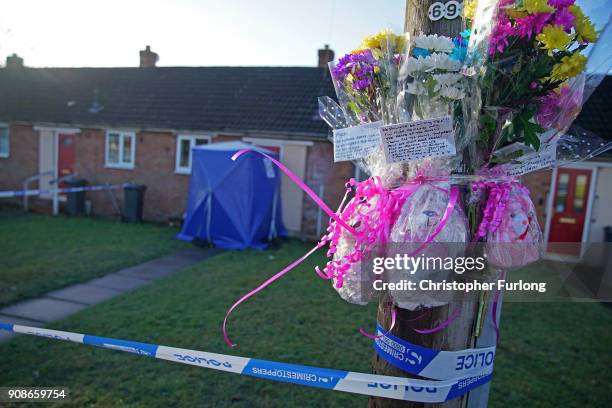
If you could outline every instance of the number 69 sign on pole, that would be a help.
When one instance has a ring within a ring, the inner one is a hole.
[[[452,0],[446,3],[436,2],[431,4],[428,10],[428,16],[431,21],[437,21],[443,18],[448,20],[452,20],[456,18],[461,16],[462,12],[462,4],[454,0]]]

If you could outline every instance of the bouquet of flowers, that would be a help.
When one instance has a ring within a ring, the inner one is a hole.
[[[528,190],[519,181],[520,176],[534,167],[520,165],[553,151],[552,158],[538,169],[568,159],[574,161],[588,158],[612,148],[612,144],[585,133],[568,135],[567,130],[597,82],[582,72],[587,64],[586,48],[599,37],[589,19],[572,0],[481,0],[478,4],[467,2],[465,9],[468,28],[455,38],[432,35],[397,35],[387,30],[366,38],[359,47],[330,65],[331,77],[336,91],[337,101],[329,97],[319,97],[319,113],[334,131],[333,143],[338,144],[337,136],[349,130],[377,129],[374,148],[359,150],[362,155],[351,159],[371,176],[364,181],[348,180],[346,194],[336,212],[332,211],[303,183],[281,164],[276,162],[330,217],[330,225],[315,248],[235,303],[228,314],[240,303],[289,271],[317,249],[326,246],[329,260],[323,269],[315,268],[319,276],[332,282],[333,287],[345,301],[363,305],[378,298],[372,284],[376,276],[366,265],[374,257],[393,256],[394,244],[403,244],[410,256],[424,256],[440,250],[436,243],[454,243],[446,249],[445,256],[460,257],[471,242],[483,241],[491,273],[522,267],[540,258],[542,235]],[[388,290],[395,305],[412,310],[437,306],[448,301],[427,293]],[[395,146],[408,150],[418,147],[420,156],[403,160],[389,160],[389,141],[383,136],[390,128],[403,142]],[[443,134],[452,140],[455,153],[426,154],[430,142]],[[451,124],[452,133],[435,127],[442,122]],[[403,275],[388,276],[389,283],[400,280]],[[421,278],[437,271],[418,271]]]
[[[579,112],[584,100],[585,77],[583,73],[587,62],[584,52],[588,45],[596,42],[598,34],[590,20],[572,0],[481,0],[476,8],[473,2],[466,7],[466,20],[471,24],[474,35],[470,39],[466,67],[472,79],[471,95],[466,100],[466,114],[471,122],[468,126],[471,132],[468,138],[476,142],[471,150],[471,163],[473,170],[507,162],[541,149],[543,145],[555,142],[568,128]]]

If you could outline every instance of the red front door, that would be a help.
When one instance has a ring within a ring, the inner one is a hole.
[[[556,243],[578,243],[582,242],[585,220],[588,207],[588,203],[590,184],[592,171],[587,169],[577,169],[559,168],[557,174],[555,192],[555,196],[553,200],[552,216],[549,234],[549,251],[552,252],[578,256],[580,255],[580,245],[572,244],[553,244]]]
[[[75,135],[71,134],[58,134],[58,177],[63,177],[74,173],[75,157],[75,143],[76,139]],[[60,183],[60,188],[63,188],[63,183]]]

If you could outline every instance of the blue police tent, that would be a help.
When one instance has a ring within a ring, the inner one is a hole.
[[[282,223],[280,195],[280,173],[270,160],[254,152],[245,153],[234,162],[230,158],[238,151],[248,148],[263,152],[277,159],[276,153],[251,145],[240,142],[227,142],[193,147],[192,152],[192,171],[190,182],[186,215],[182,229],[177,238],[188,241],[199,240],[207,241],[219,248],[230,249],[266,248],[265,241],[281,236],[286,236],[287,232]]]

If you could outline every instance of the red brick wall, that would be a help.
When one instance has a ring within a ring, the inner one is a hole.
[[[11,190],[22,189],[24,179],[37,174],[39,161],[38,157],[39,147],[39,143],[38,132],[34,130],[31,125],[9,125],[9,137],[10,149],[8,158],[0,158],[0,190]],[[36,188],[38,184],[34,183],[32,187]]]
[[[144,219],[151,221],[164,222],[173,217],[181,217],[186,208],[186,201],[188,190],[189,176],[175,173],[176,143],[176,135],[169,132],[153,132],[141,131],[136,133],[135,169],[118,169],[105,167],[105,130],[99,129],[83,128],[75,138],[76,160],[75,171],[91,185],[96,185],[105,183],[116,184],[131,182],[146,185],[144,212]],[[340,163],[333,163],[333,151],[332,144],[326,141],[321,141],[308,148],[306,164],[306,183],[318,193],[321,185],[325,185],[323,198],[330,207],[335,209],[339,204],[345,190],[344,185],[347,180],[354,175],[354,167],[350,162]],[[0,159],[0,189],[21,189],[24,178],[38,173],[38,132],[30,125],[12,125],[10,131],[10,159]],[[304,195],[302,221],[303,237],[316,238],[318,208],[307,195]],[[118,215],[113,206],[111,197],[105,192],[87,192],[87,199],[91,201],[94,214],[106,216]],[[212,143],[239,140],[237,136],[219,135],[213,139]],[[113,190],[119,206],[123,208],[123,190]],[[323,230],[327,227],[328,217],[323,213],[321,217],[321,226]]]
[[[186,204],[189,182],[189,175],[175,173],[176,147],[176,134],[168,132],[153,132],[141,131],[136,133],[135,169],[117,169],[105,167],[105,131],[97,129],[83,129],[76,143],[77,153],[77,166],[79,174],[87,179],[90,184],[131,182],[146,185],[143,215],[146,220],[164,222],[171,218],[180,218],[186,209]],[[94,213],[104,215],[117,214],[112,205],[112,201],[108,194],[99,192],[87,195],[92,201]],[[121,208],[123,204],[123,190],[114,190]],[[235,140],[235,137],[215,137],[212,142]]]
[[[550,190],[552,170],[548,169],[549,170],[542,170],[531,173],[529,175],[522,177],[522,183],[529,189],[531,197],[537,212],[538,220],[542,229],[544,229],[546,218],[546,208],[548,196]]]
[[[314,145],[308,148],[306,175],[306,182],[318,195],[320,186],[324,184],[324,193],[322,198],[331,208],[335,210],[339,204],[345,192],[345,184],[348,179],[354,176],[354,166],[351,162],[334,163],[333,158],[333,145],[327,141],[315,142]],[[317,228],[317,215],[319,210],[310,197],[304,194],[303,212],[302,219],[302,231],[304,236],[310,238],[319,238],[316,236]],[[323,232],[328,225],[329,217],[324,213],[321,214],[321,228]]]

